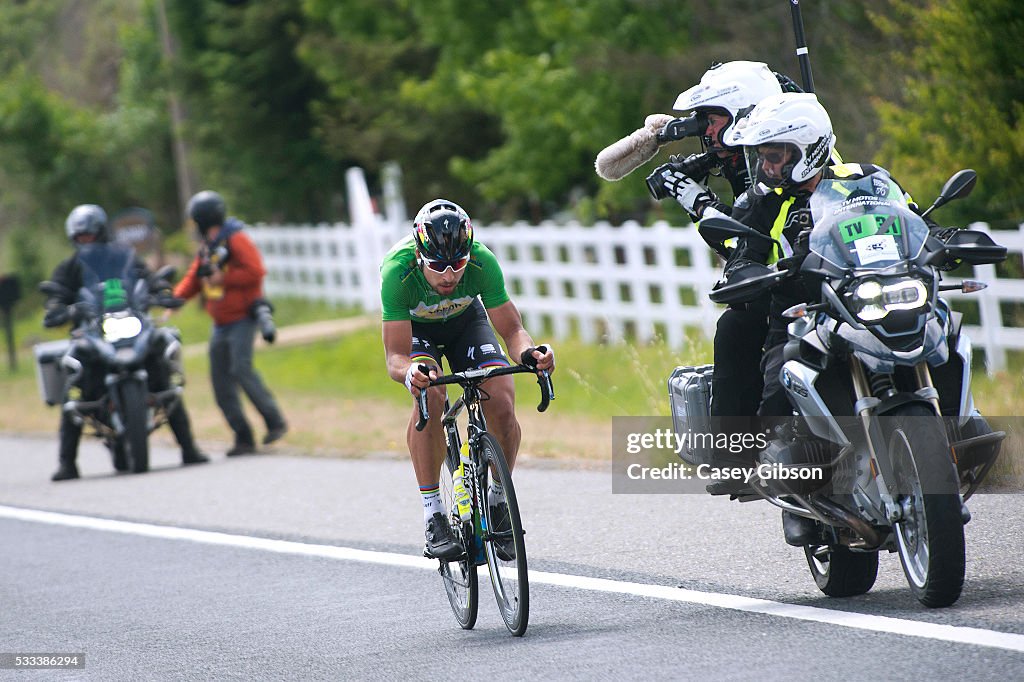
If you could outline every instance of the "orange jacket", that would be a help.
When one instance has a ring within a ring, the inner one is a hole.
[[[236,322],[249,316],[251,303],[262,296],[262,283],[266,272],[259,250],[248,235],[241,231],[231,234],[226,243],[230,256],[223,268],[224,278],[223,287],[209,287],[195,274],[201,260],[198,255],[192,262],[185,276],[174,289],[174,296],[189,299],[200,293],[204,295],[205,309],[217,325],[224,325]]]

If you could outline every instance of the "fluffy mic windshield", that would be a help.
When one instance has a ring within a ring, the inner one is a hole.
[[[596,158],[595,167],[597,174],[605,180],[616,181],[624,177],[654,157],[659,149],[658,133],[675,117],[665,114],[651,114],[646,118],[644,127],[638,129],[629,135],[613,143],[601,151]]]

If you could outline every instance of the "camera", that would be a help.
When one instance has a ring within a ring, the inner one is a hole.
[[[256,321],[263,339],[268,343],[274,343],[276,336],[276,326],[273,317],[273,307],[269,300],[261,298],[254,301],[250,309],[250,314]]]
[[[204,246],[200,251],[200,263],[196,272],[197,276],[201,277],[210,277],[215,271],[223,268],[230,255],[226,245],[222,244],[211,250]]]
[[[694,112],[689,116],[682,118],[676,118],[668,122],[665,126],[657,135],[657,142],[661,144],[690,137],[701,136],[705,134],[709,123],[706,114],[701,114]]]
[[[680,161],[671,161],[656,168],[646,179],[647,186],[651,195],[659,201],[669,196],[662,174],[666,169],[672,169],[678,171],[691,178],[699,180],[709,175],[711,171],[720,165],[718,158],[713,152],[706,152],[702,154],[694,154]]]

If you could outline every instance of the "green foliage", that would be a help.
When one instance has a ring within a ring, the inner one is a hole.
[[[671,111],[673,100],[715,61],[754,59],[797,77],[788,3],[747,0],[713,3],[672,0],[528,0],[513,4],[456,0],[282,0],[271,2],[208,0],[22,0],[0,5],[0,187],[0,223],[54,229],[72,205],[88,201],[103,203],[111,213],[123,206],[144,205],[165,228],[181,225],[171,154],[169,94],[177,93],[187,116],[183,128],[188,161],[201,185],[222,190],[234,212],[254,222],[344,219],[343,172],[350,165],[366,167],[372,182],[385,161],[397,161],[403,170],[407,206],[441,194],[461,200],[479,220],[547,217],[569,209],[582,219],[682,219],[677,206],[650,201],[641,178],[669,154],[698,151],[696,139],[674,144],[646,167],[617,183],[602,182],[592,170],[597,151],[637,128],[649,113]],[[981,170],[982,182],[973,200],[951,207],[972,218],[1012,218],[1020,214],[1020,181],[1014,173],[1024,149],[1021,120],[1021,10],[1013,0],[889,0],[883,3],[805,3],[803,9],[819,97],[834,114],[840,147],[848,159],[878,161],[926,200],[951,171],[966,164]],[[175,50],[172,60],[164,56],[157,8],[166,8]]]
[[[972,167],[979,172],[979,184],[969,199],[953,204],[938,216],[943,222],[990,221],[1019,223],[1024,215],[1024,178],[1019,171],[1024,163],[1024,67],[1018,49],[1024,42],[1024,6],[1014,0],[944,0],[925,4],[903,0],[891,0],[898,13],[893,21],[878,20],[883,30],[898,36],[910,46],[898,59],[897,65],[905,72],[903,98],[875,103],[882,121],[881,132],[884,142],[878,159],[924,202],[935,196],[945,179],[959,168]]]
[[[175,84],[180,88],[191,114],[187,127],[192,163],[197,169],[202,187],[216,188],[226,196],[233,213],[259,220],[317,221],[340,218],[331,209],[333,196],[342,182],[343,168],[323,156],[309,105],[322,93],[323,86],[296,56],[296,45],[307,29],[299,0],[283,0],[276,2],[223,3],[210,0],[186,0],[167,4],[171,27],[181,46],[174,66]]]

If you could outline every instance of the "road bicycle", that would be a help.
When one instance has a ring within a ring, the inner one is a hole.
[[[439,569],[451,607],[461,627],[468,630],[474,627],[478,611],[478,589],[477,566],[487,564],[494,593],[505,625],[514,636],[522,636],[527,628],[529,613],[528,574],[522,522],[510,471],[499,443],[487,430],[482,404],[488,397],[481,385],[492,377],[524,373],[537,374],[541,395],[538,411],[544,412],[555,395],[549,373],[524,365],[475,369],[450,374],[431,381],[430,386],[458,384],[464,392],[452,405],[446,398],[442,423],[446,444],[445,467],[440,478],[441,493],[448,511],[452,530],[465,549],[463,556],[448,560],[439,559]],[[496,509],[489,504],[489,476],[493,476],[502,488],[507,506],[507,518],[495,518]],[[420,416],[416,428],[422,430],[429,419],[425,391],[421,391],[418,403]],[[467,414],[466,437],[463,442],[456,421],[464,409]]]

